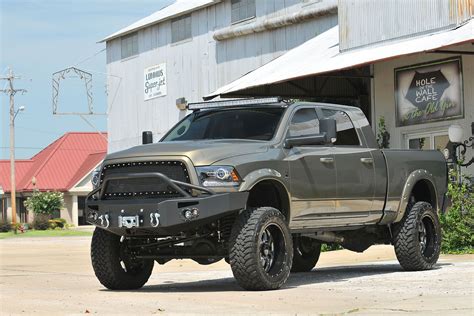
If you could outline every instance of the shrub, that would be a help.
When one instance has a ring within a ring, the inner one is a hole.
[[[11,225],[9,221],[7,221],[1,220],[0,223],[0,232],[9,232],[11,229]]]
[[[41,214],[39,214],[35,216],[35,217],[32,224],[34,229],[39,230],[47,230],[49,227],[49,219],[47,215]]]
[[[472,188],[469,184],[469,180],[463,177],[461,185],[459,182],[460,176],[453,170],[450,175],[450,179],[454,179],[448,185],[447,195],[450,199],[452,204],[445,214],[441,214],[440,219],[443,237],[442,250],[445,253],[474,253],[474,194]]]
[[[52,229],[57,229],[55,228],[63,229],[66,225],[66,220],[61,218],[56,218],[49,220],[49,228]]]
[[[24,202],[25,207],[29,210],[33,211],[36,214],[41,214],[50,215],[54,212],[62,208],[64,204],[64,198],[63,193],[59,192],[51,192],[36,192]]]

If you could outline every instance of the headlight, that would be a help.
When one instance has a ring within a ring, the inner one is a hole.
[[[100,184],[101,172],[102,168],[102,164],[93,170],[92,175],[91,181],[94,189],[96,189]]]
[[[241,181],[240,177],[234,167],[228,166],[207,166],[203,167],[196,167],[197,174],[201,184],[206,187],[219,187],[236,186],[240,185]]]

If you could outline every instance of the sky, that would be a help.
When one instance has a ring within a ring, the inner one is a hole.
[[[107,131],[106,115],[87,116],[94,128],[77,116],[52,115],[52,74],[67,67],[75,66],[92,74],[93,107],[96,113],[104,113],[106,109],[106,74],[105,43],[96,43],[101,39],[138,20],[153,13],[173,1],[169,0],[55,0],[0,0],[0,77],[4,77],[8,72],[9,67],[22,78],[14,81],[14,88],[28,90],[25,94],[18,93],[15,97],[15,107],[25,106],[25,111],[19,113],[15,121],[15,154],[18,159],[29,158],[65,133],[71,131]],[[84,83],[78,78],[68,78],[60,83],[58,111],[86,112],[88,109]],[[9,97],[0,92],[0,159],[9,159]],[[0,80],[0,89],[5,89],[5,81]]]

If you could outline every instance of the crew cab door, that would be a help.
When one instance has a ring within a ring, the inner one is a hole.
[[[335,210],[336,184],[336,173],[334,155],[330,146],[318,145],[307,145],[303,146],[296,146],[289,149],[285,149],[290,172],[291,215],[290,224],[290,228],[309,228],[327,225]],[[301,107],[296,109],[291,118],[287,136],[303,136],[319,133],[319,121],[314,107]]]
[[[380,220],[381,209],[376,211],[373,209],[374,205],[375,185],[375,164],[379,162],[379,156],[374,157],[374,151],[380,152],[371,148],[367,148],[363,142],[363,135],[358,134],[355,127],[348,114],[344,111],[331,109],[319,109],[321,117],[335,119],[337,124],[337,139],[332,149],[335,159],[337,187],[335,218],[339,224],[359,224]]]

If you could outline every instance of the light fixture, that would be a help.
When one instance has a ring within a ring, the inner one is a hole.
[[[270,97],[266,98],[259,98],[241,99],[225,100],[205,102],[197,102],[188,104],[188,110],[196,110],[212,108],[227,107],[251,106],[257,105],[272,104],[276,104],[281,102],[283,100],[279,97]]]
[[[448,130],[448,134],[450,142],[455,143],[457,144],[462,142],[463,138],[463,131],[462,127],[458,124],[454,124],[450,126]]]
[[[187,102],[186,98],[182,97],[177,99],[176,100],[176,106],[179,110],[183,111],[187,109]]]

